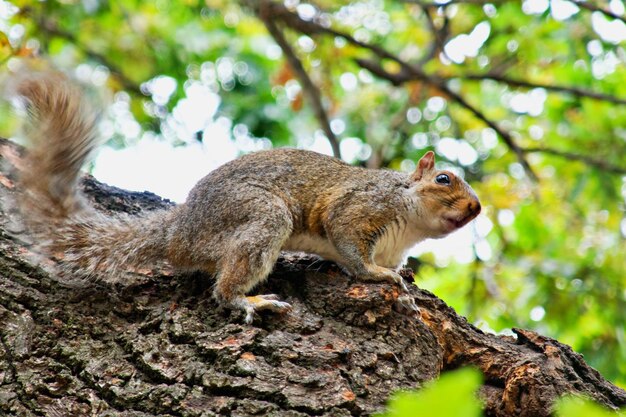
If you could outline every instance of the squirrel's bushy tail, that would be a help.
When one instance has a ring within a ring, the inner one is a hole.
[[[30,118],[24,132],[29,145],[18,174],[18,183],[22,193],[18,200],[18,204],[27,226],[40,250],[49,255],[60,255],[65,263],[84,275],[104,277],[109,280],[115,280],[120,268],[132,266],[137,267],[162,259],[165,242],[164,222],[169,214],[164,211],[151,213],[144,217],[119,216],[111,217],[98,212],[89,205],[78,189],[80,170],[97,144],[97,113],[84,96],[82,91],[62,74],[45,72],[30,74],[16,78],[9,85],[9,93],[22,100]]]

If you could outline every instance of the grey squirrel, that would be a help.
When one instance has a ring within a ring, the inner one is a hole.
[[[451,172],[435,168],[434,152],[428,152],[420,159],[413,174],[351,166],[335,158],[309,151],[293,149],[268,150],[245,155],[218,168],[199,181],[191,191],[186,202],[167,210],[144,213],[140,216],[107,216],[90,207],[77,188],[81,168],[97,144],[97,113],[79,88],[65,76],[52,71],[18,77],[11,87],[15,95],[22,98],[28,110],[30,122],[26,135],[30,143],[19,178],[23,192],[19,203],[29,228],[47,255],[63,253],[63,261],[85,275],[116,277],[123,268],[146,266],[165,259],[176,268],[204,271],[217,276],[213,294],[219,301],[245,312],[245,322],[250,323],[255,312],[262,310],[285,312],[291,306],[272,295],[245,296],[253,287],[267,278],[282,250],[309,252],[336,262],[361,279],[371,281],[385,281],[405,286],[397,271],[410,247],[427,238],[440,238],[460,228],[476,217],[481,209],[478,198],[466,182]]]

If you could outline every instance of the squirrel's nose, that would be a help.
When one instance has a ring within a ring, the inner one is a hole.
[[[478,199],[474,199],[469,201],[468,206],[469,211],[475,216],[476,216],[480,213],[481,209],[481,205]]]

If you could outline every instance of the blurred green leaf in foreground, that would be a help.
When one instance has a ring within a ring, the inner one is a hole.
[[[443,374],[439,380],[428,385],[423,390],[411,392],[407,391],[396,394],[390,401],[388,412],[377,417],[408,417],[412,416],[429,417],[478,417],[482,415],[482,408],[477,396],[477,391],[482,383],[482,374],[477,370],[470,367]]]
[[[419,391],[406,391],[398,393],[391,398],[388,405],[388,410],[384,413],[376,416],[379,417],[482,417],[482,409],[478,394],[482,381],[481,372],[473,368],[465,368],[445,373],[438,380],[429,384]],[[626,416],[626,411],[617,412],[605,409],[591,400],[578,397],[568,396],[560,400],[555,407],[556,417],[595,417]]]

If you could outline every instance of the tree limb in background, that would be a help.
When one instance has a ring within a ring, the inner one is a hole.
[[[267,12],[274,20],[279,19],[291,28],[308,35],[325,33],[342,38],[354,45],[370,50],[382,60],[388,59],[398,63],[401,67],[400,73],[392,76],[378,64],[374,65],[371,60],[369,69],[377,65],[378,71],[373,73],[397,85],[409,80],[419,80],[448,96],[457,103],[468,110],[490,127],[500,136],[507,146],[516,156],[529,178],[536,181],[537,177],[530,166],[521,149],[515,142],[510,133],[500,127],[493,121],[486,117],[483,113],[468,102],[459,94],[451,90],[445,83],[445,79],[428,76],[420,68],[405,61],[379,46],[360,41],[347,33],[325,27],[313,21],[304,20],[281,4],[266,0],[263,5]],[[358,63],[364,60],[357,60]]]
[[[535,88],[543,88],[547,90],[571,94],[578,97],[582,97],[619,104],[626,104],[626,99],[619,98],[609,95],[586,90],[575,87],[555,86],[546,84],[532,83],[527,81],[511,79],[503,76],[488,74],[483,75],[473,75],[461,76],[460,78],[472,80],[482,80],[489,79],[518,87]],[[539,148],[518,148],[520,152],[526,154],[540,152],[582,162],[604,171],[619,174],[626,174],[626,168],[611,164],[607,162],[574,153],[543,147]],[[376,62],[371,60],[357,59],[359,65],[381,78],[386,79],[397,86],[409,81],[422,81],[424,76],[414,76],[403,71],[396,73],[391,73],[385,70]],[[463,97],[451,91],[444,82],[440,82],[439,88],[458,102],[497,132],[505,141],[509,140],[515,146],[509,133],[501,129],[487,118],[479,111],[464,101]]]
[[[463,107],[470,112],[477,118],[482,121],[499,135],[511,151],[514,152],[527,174],[532,180],[537,181],[538,179],[525,157],[523,150],[516,144],[509,132],[499,126],[478,109],[466,101],[464,97],[450,89],[445,83],[445,79],[430,77],[420,71],[415,73],[411,71],[407,75],[405,70],[398,73],[391,73],[382,68],[378,63],[368,60],[357,59],[357,63],[381,78],[386,79],[394,85],[400,85],[410,80],[417,81],[422,81],[429,85],[434,87]]]
[[[482,6],[488,4],[498,5],[506,2],[510,0],[451,0],[444,3],[423,1],[421,0],[400,0],[401,2],[406,3],[416,4],[422,7],[433,8],[445,8],[452,5],[457,4],[464,4],[477,5]]]
[[[429,7],[422,6],[422,11],[425,16],[433,38],[430,45],[428,52],[417,62],[417,66],[420,67],[424,65],[429,61],[437,56],[438,53],[445,53],[444,48],[450,33],[449,26],[450,21],[447,15],[443,13],[444,24],[438,29],[435,21],[431,15]]]
[[[557,156],[569,160],[582,162],[589,166],[605,171],[621,175],[626,175],[626,167],[621,167],[605,161],[582,155],[546,147],[536,147],[532,148],[523,148],[523,153],[542,153]]]
[[[335,30],[329,27],[326,27],[316,22],[302,19],[283,5],[270,0],[266,0],[262,2],[262,6],[259,6],[256,1],[250,1],[251,7],[259,14],[259,8],[263,7],[268,15],[272,17],[274,21],[280,20],[293,29],[302,33],[309,35],[327,34],[345,39],[349,43],[369,50],[373,52],[382,59],[388,59],[396,62],[403,67],[410,65],[396,56],[390,53],[385,49],[377,45],[367,43],[358,40],[351,35],[347,33]]]
[[[51,36],[55,36],[66,40],[70,42],[79,49],[87,56],[91,59],[107,67],[112,75],[118,80],[124,89],[138,95],[144,95],[139,85],[128,77],[121,69],[110,61],[103,55],[93,51],[79,41],[72,33],[61,30],[55,23],[45,19],[37,19],[40,23],[40,29],[44,32]]]
[[[610,18],[619,20],[626,23],[626,18],[603,8],[597,5],[590,3],[586,1],[574,0],[570,0],[570,2],[576,5],[581,8],[588,10],[592,12],[597,12],[601,13]]]
[[[570,94],[575,96],[588,98],[600,101],[604,101],[616,104],[626,105],[626,99],[613,96],[608,94],[600,93],[576,87],[553,85],[542,83],[538,83],[511,78],[504,76],[491,73],[485,74],[474,74],[460,75],[459,78],[467,80],[475,80],[479,81],[484,80],[491,80],[516,87],[531,88],[541,88],[550,91]]]
[[[285,54],[289,64],[298,77],[302,85],[303,91],[308,97],[313,107],[314,113],[319,123],[330,143],[333,154],[336,158],[341,158],[341,154],[339,145],[339,141],[331,128],[330,123],[322,102],[320,90],[312,81],[299,59],[279,28],[275,24],[272,15],[267,8],[262,5],[258,9],[257,14],[264,24],[273,38]]]

